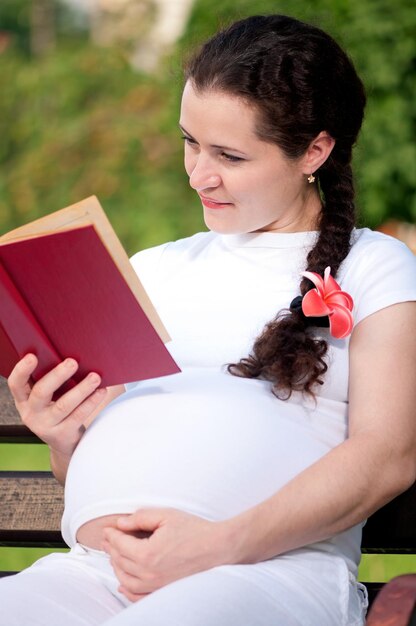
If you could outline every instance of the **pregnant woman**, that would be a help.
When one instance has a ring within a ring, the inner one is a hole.
[[[363,626],[367,595],[357,580],[361,530],[366,517],[413,483],[416,475],[415,372],[416,272],[414,257],[403,244],[384,235],[355,227],[351,155],[362,122],[365,103],[364,89],[350,60],[329,34],[284,15],[247,17],[212,37],[187,65],[180,117],[186,172],[203,208],[207,232],[138,253],[131,261],[173,339],[169,348],[182,370],[180,374],[103,390],[95,372],[53,403],[53,392],[76,371],[77,363],[69,357],[32,387],[29,381],[37,362],[34,354],[21,359],[8,380],[23,421],[50,446],[52,470],[66,488],[62,529],[70,553],[49,555],[18,575],[0,581],[0,612],[6,626],[84,626]]]

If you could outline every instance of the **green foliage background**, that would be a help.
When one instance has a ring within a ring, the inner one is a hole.
[[[56,51],[43,58],[30,58],[27,44],[27,0],[4,0],[0,8],[0,29],[15,28],[15,44],[0,56],[0,232],[94,194],[100,199],[129,253],[146,246],[187,235],[204,227],[198,202],[189,189],[182,165],[182,148],[177,125],[182,80],[181,65],[189,50],[221,26],[236,18],[255,13],[282,12],[320,25],[334,35],[349,51],[367,86],[369,99],[367,116],[355,160],[362,223],[375,226],[391,216],[414,222],[416,215],[416,108],[416,9],[413,0],[396,0],[394,6],[385,0],[224,0],[218,4],[208,0],[197,0],[185,35],[157,72],[151,75],[133,71],[120,50],[94,47],[77,31],[61,33]]]

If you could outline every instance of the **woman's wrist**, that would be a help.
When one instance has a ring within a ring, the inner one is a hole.
[[[50,461],[51,469],[56,479],[63,485],[65,482],[67,471],[72,454],[66,454],[58,451],[49,446]]]
[[[224,564],[241,564],[254,563],[262,560],[261,556],[256,554],[257,550],[255,544],[257,534],[250,530],[250,525],[246,514],[239,514],[220,523],[221,527],[220,532],[221,543],[223,552],[223,560]]]

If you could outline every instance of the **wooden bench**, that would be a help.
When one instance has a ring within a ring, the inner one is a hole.
[[[0,471],[0,546],[39,547],[65,547],[60,532],[60,522],[63,506],[63,490],[50,472],[30,471]],[[371,517],[364,528],[362,547],[362,553],[371,553],[416,554],[416,485]],[[367,623],[371,626],[416,626],[416,574],[398,577],[385,586],[381,583],[366,583],[372,606]],[[18,416],[4,380],[0,378],[0,443],[39,443],[38,439],[22,424]],[[377,602],[372,602],[377,593]],[[0,572],[1,576],[11,572]],[[392,610],[395,618],[389,614]]]

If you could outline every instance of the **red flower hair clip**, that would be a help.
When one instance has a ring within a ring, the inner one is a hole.
[[[353,326],[353,318],[351,312],[353,308],[353,299],[349,294],[341,290],[340,286],[330,274],[331,268],[327,267],[324,273],[324,278],[314,272],[305,271],[301,274],[307,278],[314,284],[316,288],[310,290],[303,296],[302,303],[302,312],[307,317],[321,317],[328,316],[330,333],[334,337],[338,339],[342,339],[351,333]]]

